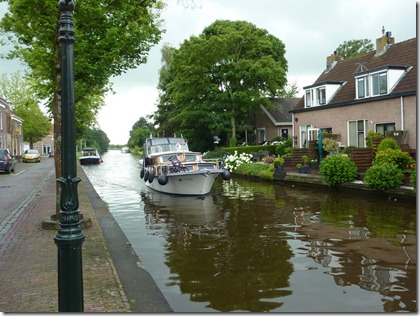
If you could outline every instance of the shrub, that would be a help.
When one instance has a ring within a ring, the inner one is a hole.
[[[292,152],[293,141],[292,138],[288,137],[290,138],[284,139],[282,140],[280,144],[275,147],[275,154],[279,156],[281,156],[289,154]]]
[[[403,182],[404,175],[401,169],[400,169],[394,164],[384,162],[386,163],[378,163],[374,165],[367,169],[366,174],[363,180],[367,185],[375,189],[380,190],[384,190],[399,187]]]
[[[225,160],[225,166],[224,164],[225,169],[230,170],[228,171],[233,171],[241,165],[241,164],[246,163],[250,163],[252,159],[252,155],[250,154],[244,153],[238,154],[236,150],[234,155],[228,155]]]
[[[388,148],[383,150],[379,150],[376,154],[375,159],[373,163],[373,165],[377,164],[390,163],[396,165],[399,169],[403,170],[407,169],[407,166],[413,162],[413,160],[410,155],[406,152],[405,152],[400,149],[396,149]]]
[[[368,147],[372,147],[372,140],[375,138],[383,138],[383,134],[379,132],[374,132],[373,130],[369,130],[366,139],[366,146]]]
[[[333,154],[338,153],[340,149],[337,141],[331,138],[325,138],[322,140],[324,152],[325,151],[331,154]]]
[[[395,139],[391,138],[387,137],[389,138],[384,138],[380,143],[377,148],[377,152],[378,151],[384,150],[389,148],[394,149],[400,149]]]
[[[284,163],[284,158],[280,157],[276,157],[278,158],[275,158],[273,162],[274,166],[274,168],[277,168],[275,169],[282,167]]]
[[[215,150],[204,153],[203,156],[204,159],[209,159],[222,158],[224,154],[225,151],[221,148],[216,148]]]
[[[339,155],[331,155],[321,161],[319,168],[319,172],[322,176],[324,181],[330,186],[335,186],[339,184],[350,182],[355,180],[357,176],[357,167],[354,162],[349,159],[348,157]]]
[[[274,162],[275,156],[270,155],[265,157],[261,160],[264,162],[268,164],[272,164]]]
[[[240,165],[235,169],[235,172],[244,175],[255,176],[259,176],[261,173],[266,171],[271,173],[272,175],[275,166],[271,165],[264,164],[258,163],[244,163]]]
[[[348,146],[344,148],[342,152],[344,154],[346,154],[350,156],[351,155],[354,148],[356,148],[356,146]]]

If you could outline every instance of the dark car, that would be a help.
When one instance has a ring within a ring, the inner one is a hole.
[[[4,171],[4,172],[9,174],[13,171],[14,173],[15,167],[15,160],[10,154],[9,150],[7,149],[0,149],[0,171]]]

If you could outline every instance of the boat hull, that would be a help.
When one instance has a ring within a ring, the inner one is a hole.
[[[101,162],[101,158],[99,157],[90,157],[88,158],[80,158],[79,161],[81,165],[93,165],[100,164]]]
[[[210,193],[212,187],[215,180],[222,172],[221,170],[213,170],[211,171],[183,172],[172,174],[167,174],[168,180],[164,186],[160,184],[156,176],[151,183],[146,179],[146,185],[150,188],[156,191],[168,194],[181,195],[206,195]]]

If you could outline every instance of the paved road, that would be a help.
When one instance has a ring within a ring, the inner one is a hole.
[[[0,224],[0,235],[3,226],[19,216],[19,212],[24,210],[26,204],[31,201],[34,195],[36,195],[41,188],[47,175],[54,172],[54,159],[43,156],[40,163],[27,163],[17,162],[16,164],[15,171],[10,174],[0,173]]]

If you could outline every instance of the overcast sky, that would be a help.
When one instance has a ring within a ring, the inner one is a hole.
[[[267,31],[284,42],[289,69],[287,75],[289,83],[296,82],[299,88],[312,84],[325,68],[326,59],[343,41],[355,39],[369,39],[374,43],[382,34],[382,26],[387,31],[391,31],[396,43],[416,37],[416,22],[417,2],[412,0],[260,0],[166,0],[168,5],[162,14],[166,31],[163,35],[161,42],[150,51],[148,63],[130,71],[123,75],[112,79],[115,94],[106,96],[106,105],[99,113],[98,120],[100,127],[108,136],[112,144],[126,144],[132,125],[141,117],[156,111],[158,74],[161,64],[160,50],[165,42],[176,48],[192,35],[198,36],[204,28],[218,19],[248,21]],[[0,59],[0,73],[14,71],[22,67],[18,61],[11,62]],[[0,18],[8,8],[4,3],[0,3]],[[194,8],[182,6],[181,2],[197,4]]]

